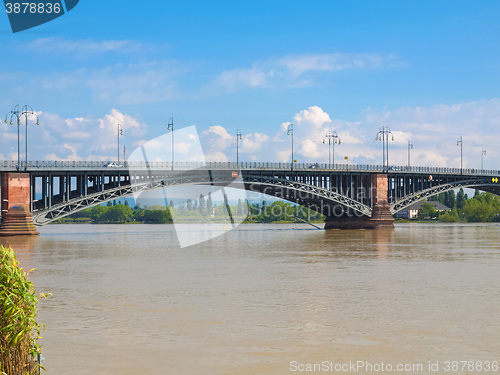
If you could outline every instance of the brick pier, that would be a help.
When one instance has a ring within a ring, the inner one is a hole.
[[[34,226],[30,209],[30,173],[7,172],[1,174],[1,199],[2,221],[0,228],[0,236],[33,235],[38,235],[39,233]]]
[[[371,217],[362,216],[362,217],[351,216],[331,217],[327,217],[325,221],[325,229],[389,229],[394,228],[394,220],[392,216],[388,202],[388,179],[386,174],[373,174],[372,178],[373,204]]]

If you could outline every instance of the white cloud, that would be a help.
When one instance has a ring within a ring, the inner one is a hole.
[[[312,106],[305,110],[300,112],[294,116],[294,122],[299,126],[307,126],[315,130],[322,129],[326,125],[330,125],[332,122],[329,115],[325,112],[318,106]]]
[[[308,159],[318,159],[322,156],[322,152],[320,151],[318,147],[318,143],[310,139],[305,139],[307,140],[303,140],[300,144],[300,154],[301,154]]]
[[[63,95],[70,94],[78,97],[92,98],[97,101],[109,103],[113,105],[125,105],[163,102],[179,98],[182,94],[178,88],[177,81],[179,77],[185,75],[189,68],[189,64],[170,60],[156,60],[148,62],[132,63],[119,63],[109,66],[93,68],[89,67],[75,69],[71,71],[58,70],[44,76],[37,76],[35,81],[26,87],[37,87],[44,91],[57,92]]]
[[[463,167],[476,168],[480,167],[480,150],[483,146],[489,151],[488,158],[484,158],[484,168],[496,168],[495,158],[500,156],[496,150],[500,137],[500,99],[494,99],[452,104],[439,104],[427,107],[401,107],[391,111],[367,109],[364,114],[365,120],[363,124],[366,129],[374,129],[373,136],[377,132],[381,125],[389,126],[394,136],[394,142],[390,140],[390,163],[402,165],[407,164],[407,141],[411,140],[414,147],[411,151],[411,164],[425,166],[460,167],[460,149],[456,144],[459,136],[463,136]]]
[[[278,162],[290,163],[291,161],[291,150],[287,151],[288,150],[280,150],[276,152],[276,158]]]
[[[185,73],[186,69],[186,64],[183,65],[179,63],[170,61],[153,61],[151,62],[125,65],[121,64],[87,73],[83,83],[88,87],[93,90],[94,94],[101,100],[122,104],[136,104],[161,102],[174,99],[177,91],[175,81],[176,77]]]
[[[222,152],[218,151],[211,153],[205,155],[205,159],[210,162],[227,162],[229,161],[227,156]]]
[[[294,131],[294,156],[299,163],[328,162],[329,152],[327,141],[322,143],[328,131],[336,131],[342,142],[334,147],[334,158],[337,163],[344,162],[344,156],[349,156],[349,163],[368,164],[382,164],[382,143],[374,139],[381,125],[389,126],[395,138],[389,142],[389,162],[393,165],[406,165],[408,160],[408,140],[412,142],[414,147],[411,151],[411,164],[415,166],[429,166],[460,167],[460,148],[456,145],[457,137],[463,136],[464,167],[480,168],[481,148],[488,150],[483,160],[485,168],[498,168],[497,161],[500,156],[498,149],[500,142],[500,99],[446,105],[442,104],[426,107],[403,107],[392,110],[370,108],[360,114],[354,122],[336,118],[318,106],[311,106],[293,115]],[[120,144],[131,150],[147,140],[146,127],[140,120],[113,108],[109,113],[98,118],[84,117],[65,119],[56,114],[39,113],[41,126],[29,125],[29,159],[43,158],[57,160],[115,160],[117,153],[117,123],[123,124],[124,136],[120,138]],[[291,137],[286,134],[289,122],[285,122],[266,132],[245,133],[239,144],[240,160],[291,162]],[[224,126],[214,125],[201,132],[200,137],[208,161],[236,161],[236,138]],[[0,142],[4,156],[14,155],[13,159],[17,159],[17,133],[15,127],[0,127]],[[175,146],[176,155],[189,154],[190,150],[179,139]]]
[[[217,125],[213,126],[210,126],[208,130],[201,132],[201,141],[204,148],[209,155],[214,155],[225,150],[235,142],[235,137],[228,133],[224,127]]]
[[[62,158],[53,153],[49,154],[48,153],[45,157],[46,160],[65,161],[79,161],[83,160],[82,157],[81,157],[77,155],[77,151],[80,147],[77,146],[75,147],[68,144],[64,144],[64,148],[68,149],[72,153]]]
[[[243,68],[227,70],[221,73],[211,85],[212,89],[222,89],[232,92],[240,88],[297,87],[308,86],[316,84],[321,81],[316,76],[320,74],[338,72],[348,70],[372,69],[387,66],[395,66],[400,64],[395,56],[376,54],[357,54],[333,53],[331,54],[314,54],[288,55],[277,58],[254,62],[250,68]]]
[[[89,138],[93,135],[92,134],[83,132],[79,132],[75,131],[76,132],[70,132],[63,135],[63,138],[69,139],[80,140]]]
[[[70,53],[79,56],[110,52],[117,53],[117,52],[133,54],[150,49],[143,44],[130,40],[117,40],[97,41],[89,39],[85,40],[68,40],[61,37],[49,37],[47,38],[39,38],[27,43],[20,45],[18,49],[47,53],[66,54]]]
[[[245,153],[249,154],[254,153],[262,149],[262,147],[271,139],[268,135],[261,133],[254,133],[252,134],[247,134],[242,137],[239,150],[241,153]]]
[[[389,162],[393,165],[406,165],[408,161],[408,140],[415,146],[410,152],[412,166],[421,166],[460,167],[460,149],[456,144],[458,136],[463,136],[464,167],[476,168],[480,167],[481,148],[486,148],[488,154],[484,156],[484,168],[498,168],[496,161],[500,156],[497,146],[500,142],[500,99],[488,100],[447,105],[443,104],[426,107],[402,107],[392,110],[383,109],[377,110],[370,108],[362,113],[357,121],[333,120],[331,115],[318,106],[312,106],[293,115],[294,131],[294,158],[301,162],[328,162],[328,146],[325,136],[330,129],[336,131],[341,140],[341,144],[334,147],[334,158],[336,163],[343,163],[346,155],[350,163],[365,164],[382,164],[382,142],[374,140],[376,135],[382,125],[389,126],[394,137],[389,142]],[[291,162],[291,137],[286,134],[289,122],[284,122],[279,126],[278,131],[271,140],[273,147],[263,147],[259,152],[258,161],[268,161]]]
[[[41,126],[31,127],[29,134],[29,147],[30,159],[35,158],[45,160],[116,160],[118,152],[118,124],[122,124],[123,134],[120,138],[120,155],[123,156],[123,145],[130,145],[129,151],[132,149],[133,143],[129,141],[145,135],[146,125],[129,115],[123,113],[116,109],[112,109],[108,114],[99,119],[85,118],[62,119],[59,115],[50,113],[38,113]],[[35,138],[39,141],[34,142]]]

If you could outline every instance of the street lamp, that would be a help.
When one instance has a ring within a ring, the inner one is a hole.
[[[328,134],[326,134],[323,140],[323,144],[326,144],[325,139],[328,138],[329,152],[329,164],[330,170],[332,164],[334,165],[334,145],[337,144],[341,144],[341,141],[339,137],[335,131],[328,131]],[[330,152],[330,144],[332,145],[333,151],[333,152]],[[330,157],[333,156],[333,158]]]
[[[413,149],[413,145],[411,141],[408,141],[408,168],[410,168],[410,149]]]
[[[239,140],[243,139],[242,138],[242,135],[240,131],[240,130],[237,129],[236,139],[237,143],[237,166],[239,166]]]
[[[383,142],[383,171],[387,173],[389,165],[388,158],[388,152],[389,134],[391,135],[392,139],[394,142],[394,138],[390,129],[388,126],[382,126],[377,134],[376,139],[377,140],[379,140]]]
[[[174,168],[174,126],[173,117],[169,119],[169,121],[167,125],[167,130],[171,130],[172,132],[172,163],[171,170],[175,169]]]
[[[460,136],[457,141],[457,146],[460,146],[461,153],[460,154],[461,161],[460,163],[461,175],[463,172],[463,141],[462,136]]]
[[[292,150],[292,159],[291,170],[293,171],[294,160],[293,151],[293,123],[290,123],[288,127],[287,135],[291,135],[292,144],[291,142]]]
[[[119,139],[120,141],[120,136],[123,136],[123,132],[121,124],[117,124],[117,139],[118,143],[117,154],[118,162],[117,160],[118,166],[120,163],[120,144]]]
[[[25,117],[26,133],[25,137],[26,157],[26,161],[25,170],[27,170],[28,162],[28,118],[33,115],[36,119],[36,125],[39,125],[39,121],[38,117],[33,110],[31,106],[25,105],[20,109],[20,105],[16,105],[12,107],[10,112],[10,125],[13,125],[13,118],[15,117],[17,121],[18,129],[18,158],[17,169],[19,172],[20,166],[20,136],[19,127],[21,124],[21,117],[23,116]],[[5,123],[8,123],[9,121],[7,120],[9,113],[5,116]]]
[[[486,149],[482,148],[481,151],[481,171],[483,168],[483,156],[486,155]]]

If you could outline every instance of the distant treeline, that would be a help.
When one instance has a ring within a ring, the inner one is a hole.
[[[168,207],[160,206],[130,207],[127,201],[123,204],[115,201],[83,210],[58,220],[59,223],[137,223],[160,224],[178,222],[222,222],[231,219],[239,222],[243,221],[259,223],[290,222],[298,220],[315,221],[324,221],[324,216],[308,208],[279,201],[268,204],[265,200],[261,203],[251,203],[240,199],[237,204],[231,206],[225,198],[225,203],[215,204],[209,194],[207,198],[201,195],[199,199],[189,200],[184,204],[175,207],[171,200]]]
[[[460,189],[456,195],[454,191],[444,192],[432,197],[428,198],[429,201],[438,201],[451,209],[451,211],[444,213],[436,212],[432,204],[428,203],[422,205],[419,210],[418,215],[419,219],[437,218],[443,222],[487,222],[500,221],[500,197],[491,193],[475,191],[475,195],[469,199],[468,195],[464,193],[464,189]]]

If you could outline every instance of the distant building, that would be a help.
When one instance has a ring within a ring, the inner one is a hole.
[[[428,203],[432,204],[435,210],[439,212],[443,212],[452,210],[450,208],[437,201],[427,201],[424,200],[417,202],[406,208],[398,212],[394,216],[395,218],[412,219],[417,217],[418,212],[423,203]]]

